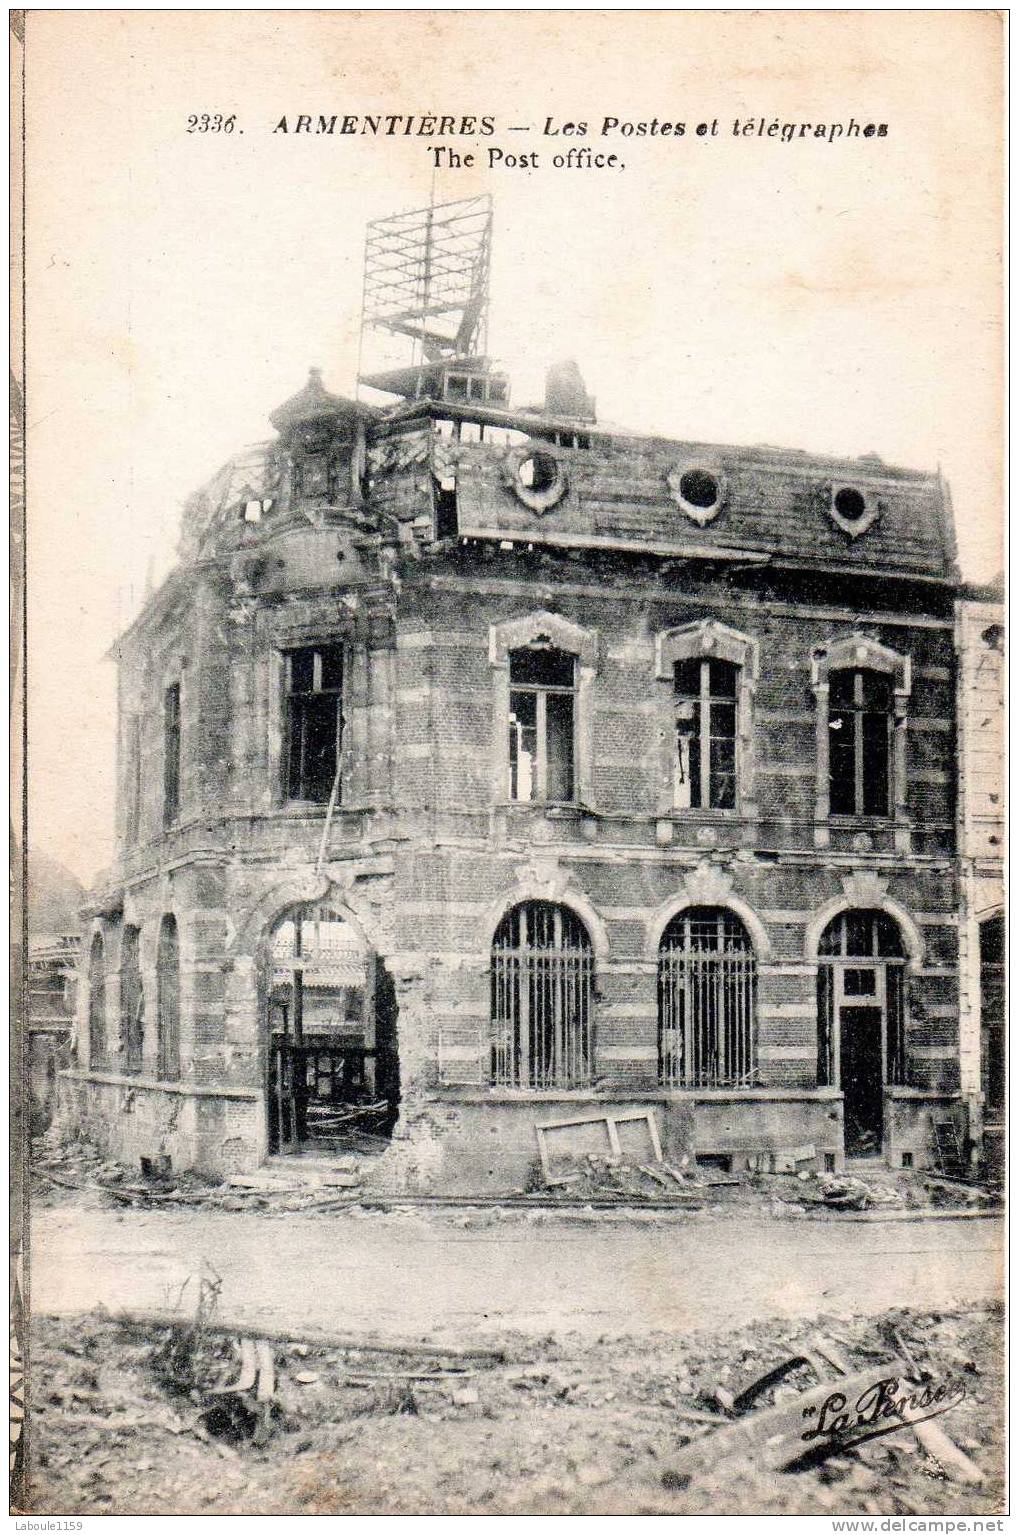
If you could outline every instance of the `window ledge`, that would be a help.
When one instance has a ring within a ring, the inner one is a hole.
[[[666,819],[680,824],[693,822],[702,823],[734,824],[747,819],[757,820],[757,817],[749,817],[738,807],[726,809],[673,808],[661,812],[651,819]]]
[[[442,1101],[484,1104],[553,1105],[557,1103],[590,1103],[596,1105],[623,1101],[642,1103],[756,1101],[795,1102],[802,1101],[842,1101],[842,1090],[821,1086],[786,1088],[766,1086],[757,1088],[656,1088],[642,1089],[621,1082],[584,1089],[513,1089],[497,1087],[440,1087],[434,1090],[435,1099]],[[917,1092],[922,1096],[946,1096],[946,1094],[928,1094],[913,1090],[896,1089],[895,1092]]]
[[[495,803],[495,809],[542,814],[550,819],[572,820],[597,815],[596,811],[581,802],[503,800]]]
[[[869,829],[874,830],[885,829],[899,825],[907,824],[906,817],[898,818],[890,815],[886,816],[865,816],[830,814],[826,823],[840,829]]]
[[[900,1085],[893,1085],[885,1084],[884,1093],[887,1098],[906,1101],[957,1100],[961,1099],[961,1093],[955,1089],[931,1089]]]

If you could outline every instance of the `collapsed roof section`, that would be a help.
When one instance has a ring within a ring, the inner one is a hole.
[[[345,518],[365,529],[387,530],[399,506],[416,522],[415,551],[456,538],[621,552],[848,572],[950,583],[957,579],[948,491],[940,475],[890,467],[873,456],[849,460],[769,447],[727,446],[638,435],[596,421],[594,403],[574,362],[550,368],[543,406],[509,409],[507,381],[485,358],[454,358],[422,365],[428,388],[383,409],[330,393],[314,369],[306,385],[271,414],[279,436],[237,455],[187,503],[181,556],[191,562],[286,529],[291,518],[314,523]]]

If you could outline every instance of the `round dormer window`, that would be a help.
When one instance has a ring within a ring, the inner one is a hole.
[[[544,444],[531,442],[512,449],[506,456],[503,467],[506,483],[523,505],[536,514],[541,515],[553,509],[566,495],[569,485],[566,467],[560,458]]]
[[[702,464],[681,464],[676,465],[666,477],[671,498],[684,514],[701,527],[706,525],[722,510],[725,492],[724,480],[719,473]]]
[[[854,523],[860,521],[866,514],[866,501],[860,491],[852,487],[843,487],[835,493],[833,500],[834,507],[845,520]]]
[[[851,538],[856,538],[869,529],[880,516],[882,506],[873,493],[853,485],[836,484],[831,487],[828,509],[831,519],[839,529]]]
[[[715,476],[702,469],[693,469],[681,474],[679,488],[681,497],[690,505],[701,510],[709,510],[717,505],[720,492],[719,484]]]

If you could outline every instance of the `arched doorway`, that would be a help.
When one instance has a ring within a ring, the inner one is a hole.
[[[752,1086],[756,1076],[756,961],[751,940],[741,920],[726,907],[696,906],[683,909],[669,921],[660,940],[658,967],[659,1080],[668,1087],[709,1088]]]
[[[846,910],[832,919],[821,935],[818,951],[818,1084],[839,1088],[843,1092],[845,1149],[848,1156],[878,1155],[883,1148],[885,1085],[904,1085],[906,1080],[905,1024],[905,955],[899,927],[888,914],[878,909]]]
[[[399,1092],[395,989],[382,963],[352,924],[326,905],[305,903],[288,908],[272,927],[263,951],[263,991],[266,1015],[269,1151],[296,1151],[309,1144],[327,1149],[354,1133],[389,1134],[398,1114]]]

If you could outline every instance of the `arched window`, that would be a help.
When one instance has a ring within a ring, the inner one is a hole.
[[[491,984],[492,1053],[491,1081],[498,1086],[545,1088],[584,1086],[591,1081],[593,1060],[593,996],[594,962],[591,940],[581,920],[566,906],[542,901],[527,901],[512,908],[502,919],[493,938]]]
[[[144,1006],[139,954],[139,929],[128,925],[122,933],[120,999],[121,1003],[120,1044],[122,1070],[127,1074],[139,1074],[142,1069],[144,1034]]]
[[[161,1081],[177,1081],[180,1076],[180,975],[178,930],[174,915],[167,914],[163,918],[160,928],[157,957],[157,1075]]]
[[[91,945],[89,965],[89,1004],[88,1021],[89,1043],[89,1064],[93,1070],[106,1065],[106,997],[105,974],[105,950],[102,935],[96,932]]]
[[[658,979],[660,1080],[668,1086],[687,1087],[751,1086],[756,1073],[756,962],[749,936],[739,919],[725,907],[699,906],[684,909],[673,917],[663,933],[659,949]]]
[[[829,804],[832,815],[883,816],[889,815],[890,757],[892,706],[892,680],[887,674],[862,668],[832,671],[829,681]]]
[[[840,1088],[844,1099],[846,1152],[857,1155],[880,1151],[883,1135],[883,1086],[902,1085],[906,1082],[904,951],[898,924],[884,912],[874,908],[842,911],[825,927],[818,946],[818,1084]]]

